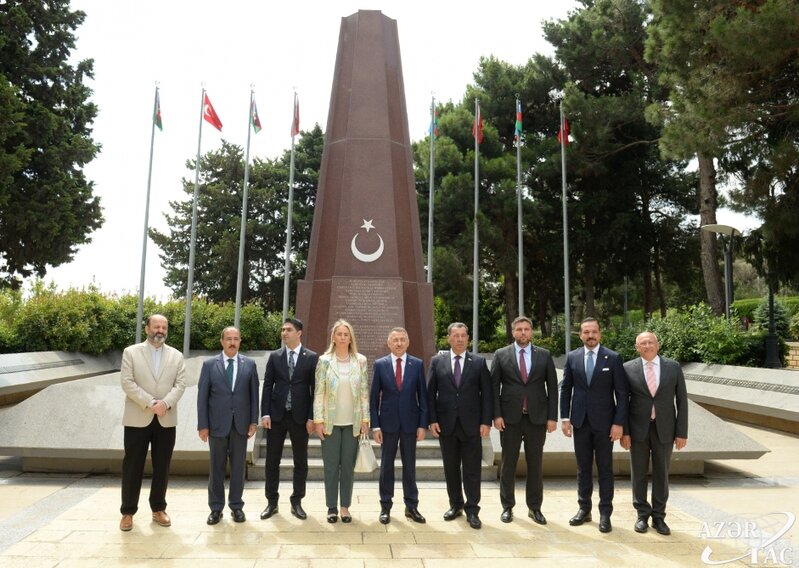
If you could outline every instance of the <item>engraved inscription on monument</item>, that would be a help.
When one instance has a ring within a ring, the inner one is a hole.
[[[359,351],[368,357],[370,367],[376,357],[386,354],[388,350],[386,343],[390,328],[404,325],[404,310],[402,282],[400,278],[357,278],[335,277],[332,280],[332,299],[329,318],[331,322],[341,318],[345,319],[353,323]]]

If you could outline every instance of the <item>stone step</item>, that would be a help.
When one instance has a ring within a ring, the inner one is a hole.
[[[418,481],[444,481],[443,465],[439,441],[428,433],[427,437],[422,441],[417,443],[416,476]],[[248,480],[265,480],[266,439],[263,433],[263,429],[259,428],[257,433],[253,451],[253,464],[248,466]],[[319,481],[324,479],[321,449],[321,441],[314,436],[309,439],[308,446],[308,463],[309,467],[308,480]],[[282,481],[291,481],[293,474],[293,454],[289,439],[287,435],[281,460],[280,477]],[[481,476],[482,480],[495,480],[497,476],[497,466],[485,459],[492,452],[484,453]],[[355,480],[379,480],[379,468],[373,472],[368,474],[355,473]],[[395,478],[399,481],[402,475],[402,466],[398,448],[395,464]],[[380,465],[381,447],[370,438],[371,446]]]
[[[417,459],[440,459],[441,455],[440,446],[438,440],[430,438],[417,443]],[[308,454],[309,458],[321,458],[321,441],[317,438],[313,437],[309,439],[308,448]],[[256,439],[255,446],[253,450],[256,459],[265,459],[266,455],[266,442],[265,438]],[[283,460],[291,460],[293,457],[293,452],[288,437],[287,437],[282,456]],[[381,446],[374,442],[374,440],[370,440],[373,449],[378,457],[381,455]]]
[[[418,481],[445,481],[444,475],[443,464],[440,458],[434,459],[416,459],[416,477]],[[307,481],[322,481],[324,478],[322,458],[309,458],[308,463],[309,468]],[[254,464],[248,466],[247,480],[265,480],[265,462],[257,459]],[[290,484],[293,476],[293,463],[284,456],[281,461],[280,474],[281,482]],[[494,465],[483,461],[481,469],[481,479],[485,481],[492,481],[497,479],[497,469]],[[377,481],[379,477],[379,468],[371,473],[355,473],[355,481]],[[402,474],[402,466],[398,457],[395,463],[395,480],[401,484]],[[378,466],[380,461],[378,456]]]

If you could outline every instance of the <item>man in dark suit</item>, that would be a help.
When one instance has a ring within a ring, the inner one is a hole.
[[[467,325],[456,321],[448,326],[448,339],[451,349],[431,359],[428,382],[430,432],[440,440],[450,509],[445,512],[444,519],[449,522],[466,512],[468,524],[475,529],[482,527],[479,517],[481,490],[482,439],[489,436],[493,406],[493,395],[490,375],[484,358],[466,351],[469,339]]]
[[[418,491],[415,472],[416,442],[424,440],[428,425],[427,390],[422,360],[407,354],[409,343],[407,331],[399,326],[390,331],[387,342],[391,354],[375,360],[370,396],[370,406],[371,424],[375,441],[382,446],[379,486],[381,509],[379,520],[382,524],[389,524],[393,501],[395,477],[394,466],[398,445],[400,450],[403,471],[402,475],[405,516],[418,523],[426,523],[425,519],[418,511]]]
[[[610,518],[613,508],[614,484],[612,462],[613,444],[622,437],[628,410],[628,388],[621,357],[615,352],[600,345],[601,332],[597,319],[587,318],[580,323],[580,337],[584,346],[569,352],[564,368],[560,402],[563,434],[573,438],[577,463],[578,498],[579,510],[569,522],[573,527],[591,521],[592,497],[593,490],[592,465],[595,460],[598,472],[599,490],[600,532],[606,533],[612,530]]]
[[[226,468],[229,459],[231,472],[228,502],[233,520],[238,523],[245,521],[242,496],[245,478],[247,439],[255,435],[258,418],[258,393],[259,383],[255,361],[239,354],[241,339],[239,330],[235,327],[226,327],[222,332],[220,341],[223,349],[222,353],[203,362],[198,385],[197,405],[198,411],[198,431],[201,441],[209,443],[210,465],[208,492],[208,502],[211,512],[206,523],[213,526],[220,521],[225,501],[224,483]]]
[[[554,362],[549,352],[542,348],[532,345],[532,320],[521,315],[510,324],[515,343],[495,351],[491,369],[494,395],[494,427],[499,430],[502,449],[500,473],[500,498],[503,511],[500,519],[507,524],[513,520],[512,510],[515,504],[515,478],[520,446],[524,442],[527,472],[526,501],[529,517],[539,524],[546,524],[546,519],[541,511],[543,495],[543,473],[542,460],[546,434],[555,430],[557,423],[557,377]]]
[[[308,517],[300,502],[305,497],[308,468],[308,445],[309,435],[313,430],[313,402],[315,383],[315,373],[318,357],[316,353],[305,348],[301,343],[303,324],[299,319],[287,318],[281,328],[281,335],[284,346],[271,354],[267,362],[261,404],[262,423],[266,433],[265,493],[268,504],[259,517],[266,520],[278,511],[280,466],[286,435],[290,438],[293,457],[293,490],[290,500],[292,515],[303,521]]]
[[[668,476],[673,446],[680,450],[687,445],[688,419],[688,405],[686,385],[682,369],[678,362],[658,355],[660,345],[654,333],[644,332],[636,337],[636,349],[641,357],[625,363],[624,368],[629,384],[629,415],[621,442],[623,448],[630,450],[633,503],[638,517],[634,527],[635,532],[644,533],[648,527],[648,518],[652,516],[652,525],[659,534],[670,535],[670,529],[664,520],[669,491]],[[647,474],[651,458],[652,468],[652,504],[647,501]]]

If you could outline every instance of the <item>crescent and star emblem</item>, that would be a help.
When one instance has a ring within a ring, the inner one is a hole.
[[[373,253],[364,253],[359,250],[356,243],[358,232],[353,237],[351,243],[351,252],[356,259],[362,262],[368,263],[376,261],[381,257],[384,250],[384,241],[378,232],[377,234],[379,241],[379,246]],[[367,233],[372,229],[374,229],[373,220],[369,220],[363,219],[364,223],[360,228],[365,229]]]

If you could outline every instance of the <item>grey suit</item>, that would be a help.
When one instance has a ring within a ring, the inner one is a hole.
[[[548,350],[530,344],[525,348],[530,351],[530,365],[526,383],[522,380],[517,354],[517,347],[515,343],[495,351],[491,371],[494,393],[494,418],[502,417],[505,425],[504,431],[500,433],[502,452],[500,472],[500,498],[503,509],[515,507],[515,476],[521,443],[524,442],[527,471],[526,503],[529,510],[540,510],[543,498],[542,456],[546,435],[546,421],[557,421],[558,408],[557,377],[554,362]],[[527,410],[522,409],[527,398]]]
[[[629,385],[630,397],[628,420],[625,424],[624,434],[631,436],[631,474],[633,493],[633,503],[639,518],[664,518],[669,491],[668,484],[669,467],[675,438],[688,438],[688,401],[684,375],[678,362],[660,356],[660,381],[654,398],[647,387],[642,357],[623,364]],[[651,458],[652,468],[652,504],[647,501],[647,474]],[[650,418],[654,403],[655,419]]]
[[[237,368],[232,390],[228,383],[225,371],[227,356],[223,353],[204,361],[199,378],[197,403],[198,413],[198,430],[209,429],[210,468],[209,472],[208,503],[211,511],[221,511],[225,503],[224,483],[226,466],[229,458],[231,471],[228,504],[231,509],[242,509],[244,504],[242,497],[245,478],[247,439],[250,425],[258,423],[258,393],[259,383],[255,361],[239,354],[235,355]]]

